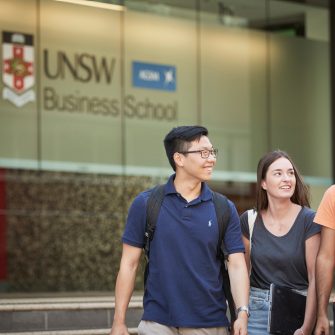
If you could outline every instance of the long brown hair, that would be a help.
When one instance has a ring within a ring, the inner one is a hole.
[[[291,198],[291,201],[296,204],[303,206],[310,207],[309,190],[307,186],[303,181],[302,177],[296,166],[293,162],[289,155],[285,152],[280,150],[275,150],[264,155],[260,160],[258,164],[257,171],[256,197],[256,210],[259,212],[264,209],[268,209],[268,201],[267,192],[263,189],[261,183],[265,178],[269,167],[273,162],[282,157],[288,159],[292,165],[294,170],[296,180],[296,184],[294,193]]]

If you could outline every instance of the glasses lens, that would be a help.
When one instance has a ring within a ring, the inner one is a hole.
[[[203,150],[199,151],[201,152],[201,157],[205,159],[207,159],[208,158],[210,154],[210,150]]]
[[[215,158],[217,157],[218,149],[214,149],[210,150],[201,150],[201,157],[205,159],[209,158],[210,154],[211,155]]]

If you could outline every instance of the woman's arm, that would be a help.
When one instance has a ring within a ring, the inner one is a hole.
[[[319,249],[320,241],[320,234],[318,233],[309,238],[305,242],[305,255],[308,274],[308,278],[309,284],[307,294],[307,298],[306,305],[304,322],[301,328],[294,333],[294,335],[303,335],[312,334],[316,319],[316,315],[317,303],[316,296],[315,273],[315,267],[317,254]]]

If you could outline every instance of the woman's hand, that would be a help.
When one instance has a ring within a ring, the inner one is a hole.
[[[300,328],[296,330],[293,335],[308,335],[304,332],[303,328]]]

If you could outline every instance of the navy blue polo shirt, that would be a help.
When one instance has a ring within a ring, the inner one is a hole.
[[[226,316],[226,304],[222,287],[222,278],[220,274],[220,263],[216,256],[219,232],[211,190],[207,185],[203,182],[200,196],[188,203],[175,189],[172,175],[165,187],[165,195],[157,222],[155,234],[150,246],[150,268],[144,298],[144,313],[142,319],[176,327],[203,328],[228,326],[229,322]],[[139,194],[133,202],[130,208],[124,233],[122,238],[123,243],[143,249],[146,218],[146,203],[151,191],[146,191]],[[239,217],[233,203],[229,201],[231,212],[231,218],[226,231],[224,242],[229,254],[244,252]]]

